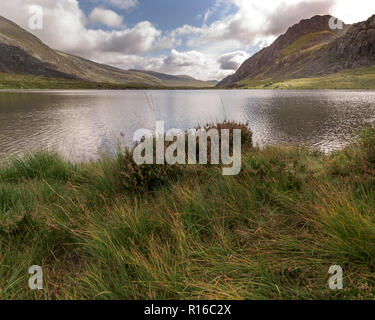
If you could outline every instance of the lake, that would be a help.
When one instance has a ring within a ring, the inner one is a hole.
[[[166,129],[177,128],[185,130],[208,122],[223,121],[224,119],[248,122],[254,134],[254,141],[261,146],[280,143],[289,144],[303,144],[309,147],[328,152],[342,148],[353,140],[364,123],[375,123],[375,91],[288,91],[266,90],[179,90],[150,91],[136,90],[112,91],[49,91],[0,91],[0,161],[29,151],[44,148],[57,151],[72,159],[86,160],[98,157],[102,153],[113,153],[119,144],[131,144],[134,132],[141,128],[154,129],[156,121],[164,120]]]

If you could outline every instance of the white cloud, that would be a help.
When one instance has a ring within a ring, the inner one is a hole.
[[[248,53],[243,51],[238,51],[229,53],[223,55],[218,58],[218,63],[219,63],[222,70],[230,70],[234,71],[238,69],[241,64],[250,57]]]
[[[371,15],[375,14],[375,0],[361,0],[351,1],[337,0],[335,4],[332,8],[330,12],[333,15],[341,19],[346,23],[354,23],[368,19]]]
[[[126,10],[136,7],[138,4],[138,0],[110,0],[110,3],[117,7],[118,8]]]
[[[209,25],[204,25],[200,28],[193,27],[185,25],[179,28],[174,31],[176,35],[191,35],[188,44],[192,47],[198,47],[204,45],[207,41],[224,43],[230,40],[232,47],[234,41],[239,46],[250,46],[258,44],[264,41],[264,39],[273,36],[277,36],[286,31],[288,27],[298,22],[302,19],[318,14],[327,14],[337,0],[315,0],[311,1],[301,0],[238,0],[232,0],[232,2],[238,9],[236,13],[227,16],[222,19],[214,21]],[[207,13],[213,12],[209,10]]]
[[[123,17],[122,17],[115,12],[114,11],[101,8],[100,9],[99,7],[94,9],[91,13],[89,17],[90,22],[95,23],[103,24],[104,25],[115,28],[119,28],[123,27]]]
[[[145,21],[139,23],[130,29],[126,29],[118,31],[106,32],[101,32],[97,37],[97,49],[104,52],[118,52],[126,54],[141,54],[146,53],[152,51],[156,40],[161,36],[161,31],[157,30],[150,22]]]
[[[137,6],[138,0],[94,0],[99,4],[113,9],[96,8],[88,18],[80,8],[77,0],[0,0],[0,14],[27,29],[30,16],[28,9],[32,5],[41,5],[45,13],[43,30],[29,30],[53,48],[126,69],[132,68],[153,70],[175,74],[187,74],[202,79],[219,79],[233,72],[248,56],[248,52],[270,44],[291,25],[316,14],[325,14],[330,13],[349,23],[365,20],[375,12],[375,0],[366,0],[347,1],[341,0],[217,0],[214,5],[199,16],[203,23],[201,27],[185,25],[168,32],[163,32],[149,21],[141,21],[131,28],[125,27],[121,16],[113,10],[120,9],[129,10]],[[103,24],[115,30],[89,28],[92,22]],[[165,54],[165,49],[171,49],[170,54]],[[154,53],[160,51],[164,52],[154,57]],[[184,51],[179,45],[184,44]]]
[[[170,55],[166,57],[162,60],[163,63],[159,65],[159,71],[164,72],[175,74],[187,74],[199,79],[206,80],[211,80],[220,79],[230,74],[232,70],[231,71],[225,70],[221,70],[219,62],[217,60],[215,55],[196,51],[194,50],[183,52],[181,52],[175,49],[172,49]]]
[[[100,53],[105,52],[109,52],[127,54],[143,54],[167,48],[172,48],[174,43],[173,39],[163,36],[161,31],[147,21],[140,22],[132,28],[127,28],[123,26],[118,30],[89,29],[87,24],[96,20],[109,26],[120,28],[121,17],[112,11],[100,9],[95,10],[88,19],[79,7],[78,0],[6,0],[7,4],[0,3],[0,14],[28,29],[28,21],[30,17],[28,7],[33,4],[37,4],[42,6],[44,13],[44,26],[43,30],[29,30],[37,36],[44,42],[53,48],[73,54],[81,55],[86,58],[92,59],[93,56],[100,57]],[[104,13],[104,15],[98,15]]]
[[[171,52],[170,56],[164,59],[164,61],[165,65],[183,67],[193,66],[197,64],[198,63],[204,63],[204,56],[202,53],[195,51],[184,52],[180,52],[174,49]]]

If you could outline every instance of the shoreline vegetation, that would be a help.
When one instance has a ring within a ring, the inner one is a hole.
[[[0,168],[0,299],[374,299],[375,235],[375,129],[370,127],[363,130],[357,142],[343,150],[328,155],[301,147],[271,146],[261,150],[256,147],[243,149],[242,172],[236,176],[222,176],[220,166],[178,166],[174,168],[159,166],[135,167],[128,152],[119,153],[117,158],[107,158],[85,163],[73,164],[54,153],[43,151],[33,153],[21,159],[14,159]],[[44,290],[32,291],[28,288],[28,267],[39,264],[43,268]],[[334,291],[328,288],[329,268],[334,265],[342,266],[344,275],[343,290]],[[251,147],[250,130],[245,143]]]
[[[41,76],[0,73],[0,90],[27,89],[33,90],[44,89],[49,89],[54,90],[58,89],[65,90],[79,89],[94,90],[132,90],[138,89],[143,90],[143,89],[166,90],[192,90],[190,89],[204,90],[215,89],[212,87],[166,86],[159,86],[140,84],[134,83],[134,85],[102,82],[92,82],[80,80],[59,78],[53,78]]]
[[[10,74],[0,73],[0,90],[23,89],[63,89],[112,90],[140,89],[159,90],[222,90],[245,89],[260,89],[299,90],[322,90],[327,89],[332,90],[336,89],[339,90],[343,89],[352,90],[375,90],[375,66],[343,71],[319,77],[276,79],[245,79],[228,88],[204,87],[162,86],[145,85],[143,84],[123,85],[114,83],[98,83],[79,80],[58,78],[52,78],[40,76],[28,75]]]
[[[375,64],[374,66],[369,67],[347,70],[318,77],[295,78],[291,77],[276,79],[263,79],[259,80],[255,79],[245,79],[231,86],[234,89],[282,89],[286,90],[297,89],[309,89],[313,90],[326,89],[351,89],[355,90],[360,89],[375,89]]]

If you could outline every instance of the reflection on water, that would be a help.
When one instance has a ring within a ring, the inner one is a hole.
[[[82,159],[95,157],[102,152],[113,153],[120,141],[129,144],[135,131],[140,128],[153,129],[157,120],[165,120],[166,129],[173,128],[187,129],[200,124],[227,119],[232,120],[247,121],[254,133],[255,142],[261,145],[280,143],[301,143],[325,151],[329,151],[341,148],[352,140],[364,123],[375,121],[375,92],[369,91],[270,91],[247,90],[219,91],[213,90],[203,91],[64,91],[0,92],[0,160],[35,149],[46,148],[58,151],[67,156]]]

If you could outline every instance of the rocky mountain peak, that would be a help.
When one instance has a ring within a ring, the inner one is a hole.
[[[235,74],[226,78],[217,85],[220,86],[225,86],[232,83],[237,82],[247,77],[256,76],[263,73],[270,74],[281,66],[289,63],[290,56],[295,55],[300,52],[323,44],[327,44],[344,34],[349,29],[350,25],[343,24],[343,29],[332,30],[329,23],[332,16],[328,15],[321,16],[317,15],[309,19],[305,19],[294,25],[289,28],[286,33],[278,37],[272,45],[263,49],[247,60],[242,65]]]

